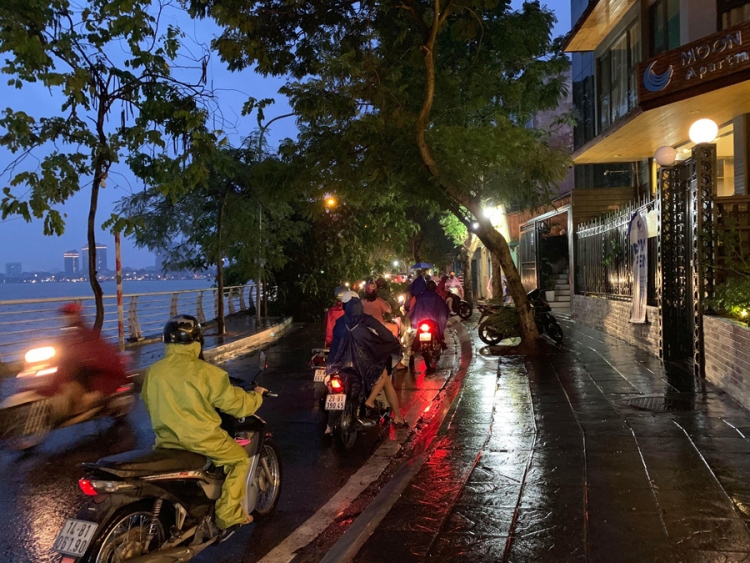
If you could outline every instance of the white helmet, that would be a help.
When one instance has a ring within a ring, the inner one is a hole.
[[[348,303],[352,298],[356,298],[359,299],[359,294],[354,291],[349,291],[345,292],[341,299],[344,304]]]

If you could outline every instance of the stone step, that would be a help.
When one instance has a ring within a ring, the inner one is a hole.
[[[562,296],[565,296],[569,298],[570,294],[570,289],[559,289],[559,288],[555,290],[556,298],[558,298]]]
[[[555,301],[557,302],[551,302],[550,305],[551,309],[556,310],[554,311],[563,310],[570,310],[570,303],[568,302],[561,302]]]
[[[570,289],[570,285],[567,283],[557,283],[555,287],[555,291],[565,290],[569,290]]]

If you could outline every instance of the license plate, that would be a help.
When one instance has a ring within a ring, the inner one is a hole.
[[[85,553],[98,527],[97,523],[73,519],[67,519],[52,548],[53,551],[76,558],[82,557]]]
[[[332,410],[336,411],[345,409],[346,401],[346,395],[342,393],[340,394],[328,394],[326,400],[325,406],[325,410]]]
[[[432,336],[430,332],[426,332],[424,333],[420,333],[419,338],[420,342],[428,342],[432,340]]]
[[[322,368],[320,368],[315,370],[314,377],[314,382],[325,382],[326,370]]]

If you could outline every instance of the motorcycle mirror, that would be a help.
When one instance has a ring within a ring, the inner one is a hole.
[[[259,366],[261,371],[265,370],[267,368],[266,357],[265,351],[261,351],[259,355]]]

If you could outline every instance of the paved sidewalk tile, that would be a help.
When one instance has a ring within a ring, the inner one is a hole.
[[[479,351],[427,462],[354,561],[412,561],[603,562],[750,562],[750,414],[718,389],[685,373],[662,366],[659,360],[625,343],[582,325],[562,320],[566,336],[563,349],[543,357],[485,357]],[[629,403],[636,398],[664,396],[676,409],[665,413],[635,408]]]

